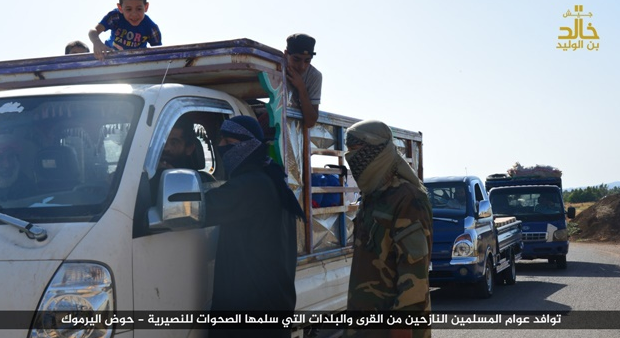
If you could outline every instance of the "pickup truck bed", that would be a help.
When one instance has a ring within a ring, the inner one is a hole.
[[[507,248],[513,246],[521,241],[521,221],[517,221],[515,217],[499,217],[494,220],[494,224],[497,230],[498,241],[499,247],[500,252],[502,252]]]

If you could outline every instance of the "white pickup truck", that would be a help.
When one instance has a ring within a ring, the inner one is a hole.
[[[0,202],[0,312],[17,314],[14,322],[3,321],[2,338],[44,337],[121,338],[156,337],[198,337],[202,332],[191,328],[146,330],[117,325],[78,332],[53,326],[45,330],[36,325],[46,311],[209,311],[218,227],[204,227],[203,191],[225,178],[215,146],[222,121],[236,115],[267,116],[275,138],[270,155],[285,166],[290,184],[310,221],[298,223],[297,311],[342,311],[346,304],[351,252],[352,219],[357,206],[348,202],[344,195],[356,191],[354,181],[340,176],[340,187],[311,187],[311,173],[340,174],[341,170],[314,165],[313,156],[337,165],[344,165],[344,130],[358,119],[320,111],[318,123],[313,129],[302,128],[301,112],[287,108],[284,56],[280,51],[247,39],[119,52],[100,62],[88,54],[0,62],[0,154],[6,148],[14,152],[20,185],[0,188],[9,191]],[[183,114],[192,117],[201,145],[193,155],[197,164],[193,169],[166,172],[159,190],[153,192],[150,185],[171,127]],[[407,159],[422,178],[422,133],[394,128],[395,141]],[[343,197],[339,205],[313,209],[310,196],[314,193],[338,193]],[[201,183],[200,172],[213,176],[217,182]]]

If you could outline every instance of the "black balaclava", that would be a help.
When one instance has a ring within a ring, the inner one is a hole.
[[[293,214],[305,220],[305,216],[294,194],[286,182],[286,175],[281,166],[271,160],[267,155],[267,146],[263,143],[264,138],[262,130],[257,120],[248,116],[236,116],[228,120],[224,121],[220,130],[222,136],[236,139],[240,141],[239,143],[218,147],[222,155],[224,161],[224,165],[230,176],[239,168],[249,164],[260,165],[274,183],[283,207]]]

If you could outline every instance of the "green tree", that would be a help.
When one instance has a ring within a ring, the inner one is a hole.
[[[602,184],[598,186],[591,186],[584,189],[580,188],[569,191],[564,191],[563,194],[564,201],[574,203],[595,202],[608,195],[615,193],[620,193],[620,187],[616,187],[610,190],[606,184]]]

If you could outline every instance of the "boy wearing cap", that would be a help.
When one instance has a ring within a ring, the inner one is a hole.
[[[318,118],[318,107],[320,103],[322,80],[322,74],[314,67],[310,64],[313,57],[316,53],[314,51],[315,39],[305,34],[298,33],[290,35],[287,39],[287,47],[284,53],[287,60],[287,64],[286,73],[292,94],[289,100],[289,106],[300,109],[302,113],[305,127],[310,128],[314,126]]]

